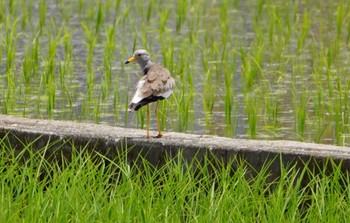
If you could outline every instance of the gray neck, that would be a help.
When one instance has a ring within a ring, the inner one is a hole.
[[[151,60],[146,60],[148,61],[138,61],[140,67],[144,74],[144,75],[147,74],[148,71],[153,63],[152,64]]]

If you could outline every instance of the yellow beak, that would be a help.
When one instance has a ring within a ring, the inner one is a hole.
[[[134,62],[136,60],[136,56],[135,58],[134,56],[130,58],[124,63],[127,64],[131,62]]]

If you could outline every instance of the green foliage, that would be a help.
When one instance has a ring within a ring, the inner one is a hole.
[[[69,222],[73,221],[86,222],[204,222],[208,221],[229,222],[345,222],[348,218],[350,210],[349,199],[349,176],[341,171],[340,165],[329,160],[328,165],[331,170],[321,167],[308,168],[307,164],[302,167],[291,166],[287,168],[282,166],[279,172],[280,177],[274,180],[269,173],[272,162],[266,163],[258,172],[244,162],[234,158],[225,164],[210,156],[205,156],[201,162],[194,159],[191,163],[184,162],[181,155],[167,160],[163,166],[155,168],[141,156],[136,158],[137,165],[131,165],[127,158],[127,152],[133,148],[119,148],[118,159],[113,161],[98,153],[92,154],[85,148],[73,148],[72,156],[69,161],[59,158],[61,164],[44,160],[57,142],[49,143],[42,148],[33,148],[34,142],[23,144],[25,149],[17,154],[5,137],[0,142],[1,149],[0,158],[0,203],[1,207],[0,218],[1,222]]]

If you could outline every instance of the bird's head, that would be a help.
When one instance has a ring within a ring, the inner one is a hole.
[[[134,52],[133,56],[126,61],[125,60],[125,64],[126,64],[136,61],[140,64],[144,64],[148,62],[149,60],[150,62],[150,57],[149,53],[145,50],[143,49],[139,49]]]

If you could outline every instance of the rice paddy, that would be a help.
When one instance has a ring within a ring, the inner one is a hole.
[[[98,1],[45,0],[35,1],[16,0],[0,2],[0,97],[1,113],[28,117],[101,123],[119,126],[145,128],[144,111],[134,114],[126,112],[128,103],[140,74],[138,66],[124,67],[123,63],[135,49],[146,48],[154,60],[165,65],[176,80],[177,86],[173,96],[160,106],[161,123],[166,131],[174,131],[216,135],[239,138],[270,139],[284,139],[341,145],[349,145],[349,77],[350,3],[344,0],[330,1],[303,1],[241,0],[200,1],[179,0],[170,2],[153,0],[141,1],[102,0]]]

